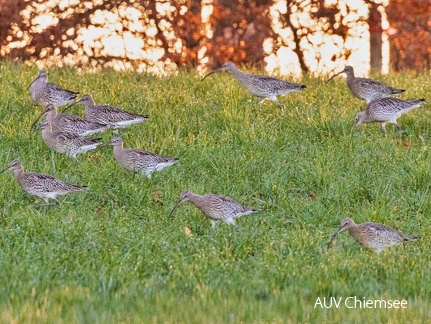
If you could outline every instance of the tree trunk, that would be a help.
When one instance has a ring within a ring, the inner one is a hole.
[[[382,34],[383,30],[381,24],[382,20],[382,16],[378,9],[379,5],[373,3],[369,3],[369,7],[370,9],[369,14],[368,21],[370,36],[370,65],[371,69],[380,72],[382,71],[382,45],[383,43],[382,38]]]

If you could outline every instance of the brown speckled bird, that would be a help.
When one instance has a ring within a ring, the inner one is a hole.
[[[91,122],[82,118],[78,116],[65,114],[59,114],[55,106],[51,104],[48,104],[45,109],[43,113],[34,121],[31,127],[33,128],[36,123],[42,116],[46,115],[46,120],[50,122],[52,131],[66,132],[81,136],[86,136],[105,131],[109,128],[109,125]]]
[[[209,194],[201,195],[193,193],[189,191],[183,191],[181,194],[178,202],[171,211],[170,215],[171,217],[177,206],[179,206],[182,202],[189,201],[205,214],[210,219],[213,229],[220,220],[228,224],[236,226],[235,221],[236,218],[253,213],[255,210],[237,203],[229,197],[218,194]]]
[[[365,100],[367,104],[376,99],[388,97],[394,94],[398,94],[404,92],[404,89],[398,89],[390,86],[382,82],[367,78],[363,78],[355,77],[353,67],[347,65],[342,71],[332,76],[327,82],[339,74],[344,73],[347,75],[346,81],[349,88],[352,94],[356,97]]]
[[[42,130],[42,138],[45,144],[56,152],[66,154],[66,156],[71,157],[77,160],[77,155],[85,153],[90,150],[95,149],[102,144],[101,138],[89,138],[77,135],[72,133],[66,132],[53,131],[51,127],[51,121],[45,120],[39,125]]]
[[[52,104],[57,107],[70,103],[75,102],[78,92],[71,91],[63,88],[56,84],[47,82],[48,80],[48,73],[44,70],[40,70],[37,76],[31,83],[28,88],[30,92],[31,97],[35,103],[45,108],[47,104]]]
[[[61,180],[45,174],[33,172],[25,172],[22,163],[17,159],[11,162],[4,170],[0,171],[2,173],[7,170],[13,170],[14,176],[22,188],[29,194],[38,197],[43,198],[47,205],[50,199],[58,200],[55,198],[59,195],[65,195],[72,192],[81,191],[88,187],[67,183]]]
[[[109,144],[113,145],[113,150],[114,156],[117,162],[123,167],[128,170],[132,172],[138,172],[144,174],[150,179],[152,174],[155,171],[159,171],[178,162],[178,158],[172,157],[168,157],[159,155],[143,150],[128,148],[124,149],[122,139],[119,137],[114,137]]]
[[[388,122],[396,125],[399,131],[401,129],[397,122],[397,118],[413,109],[417,108],[425,103],[425,99],[402,100],[395,98],[381,98],[373,101],[368,104],[366,110],[358,113],[355,117],[355,126],[358,126],[363,123],[380,122],[382,131],[384,132],[386,131],[385,126]]]
[[[282,106],[277,99],[277,96],[299,91],[303,90],[307,87],[301,84],[291,83],[272,77],[245,73],[237,68],[234,63],[229,61],[225,63],[219,68],[211,72],[204,77],[202,81],[211,74],[221,71],[227,71],[231,73],[251,94],[261,98],[260,104],[262,104],[264,100],[268,99],[273,101],[280,107]]]
[[[339,229],[334,234],[328,244],[329,247],[337,235],[346,229],[354,239],[363,246],[372,249],[378,253],[382,252],[384,249],[401,244],[405,241],[416,241],[418,237],[404,234],[385,225],[377,223],[373,223],[367,222],[368,223],[357,224],[350,218],[346,218],[341,221]]]
[[[107,105],[96,105],[91,95],[87,94],[77,101],[77,104],[81,104],[84,105],[86,119],[90,121],[110,125],[113,129],[124,128],[134,124],[140,123],[150,118],[148,115],[142,115],[129,112],[113,106]]]

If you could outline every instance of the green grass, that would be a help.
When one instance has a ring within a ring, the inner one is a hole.
[[[45,207],[22,190],[9,172],[0,174],[0,322],[99,323],[177,322],[192,323],[244,323],[381,322],[418,323],[431,321],[431,284],[430,259],[431,213],[430,112],[428,104],[398,119],[405,132],[400,136],[390,124],[385,136],[375,123],[352,129],[355,113],[365,108],[363,102],[351,96],[341,76],[325,85],[323,80],[306,78],[299,80],[307,85],[306,91],[281,97],[285,110],[284,114],[270,101],[261,106],[227,73],[214,75],[201,83],[195,73],[183,71],[177,76],[158,78],[146,74],[120,73],[108,70],[95,74],[55,68],[50,70],[50,80],[83,94],[91,92],[97,103],[107,103],[152,116],[148,122],[120,131],[126,147],[144,148],[160,154],[179,156],[179,163],[154,175],[152,179],[133,175],[118,167],[113,159],[112,148],[107,146],[79,157],[79,163],[49,150],[38,135],[28,129],[41,110],[32,103],[26,88],[37,73],[37,67],[3,62],[0,66],[0,168],[19,157],[27,170],[48,173],[71,182],[88,185],[89,191],[66,196],[60,205]],[[379,254],[361,248],[345,233],[339,236],[333,248],[327,250],[325,245],[344,216],[359,222],[379,222],[421,237],[421,241],[390,249]],[[167,216],[184,189],[199,193],[222,193],[260,211],[238,220],[240,232],[223,223],[213,231],[208,220],[189,203],[181,204],[171,220]],[[317,297],[407,300],[407,309],[314,308]],[[375,76],[397,87],[408,88],[402,98],[426,98],[431,91],[428,75],[404,75]],[[69,113],[82,114],[82,106],[75,106]],[[107,131],[103,136],[107,143],[113,135]]]

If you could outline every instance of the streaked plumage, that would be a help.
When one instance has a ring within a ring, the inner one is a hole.
[[[352,94],[356,97],[365,100],[367,104],[376,99],[388,97],[394,94],[398,94],[404,92],[404,89],[398,89],[390,86],[382,82],[367,78],[361,78],[355,77],[353,67],[347,65],[342,71],[332,76],[327,82],[329,82],[332,78],[344,72],[347,76],[346,82]]]
[[[90,150],[95,149],[102,144],[101,138],[88,138],[71,133],[66,132],[54,131],[51,128],[51,122],[46,120],[41,123],[40,127],[42,130],[42,138],[46,145],[51,148],[56,152],[65,154],[69,157],[75,158],[76,160],[78,154],[82,154]]]
[[[115,129],[120,128],[124,128],[130,125],[140,123],[148,119],[150,117],[147,115],[142,115],[131,113],[109,105],[96,105],[91,95],[86,94],[77,103],[83,104],[85,108],[85,115],[87,120],[100,123],[109,125]]]
[[[236,226],[235,221],[236,218],[253,213],[255,210],[237,203],[229,197],[218,194],[211,194],[201,195],[193,193],[189,191],[183,191],[181,194],[178,202],[171,211],[170,216],[172,215],[177,206],[179,206],[182,202],[189,201],[199,209],[204,214],[211,219],[212,227],[215,227],[220,220],[228,224]]]
[[[395,230],[388,226],[382,224],[369,222],[360,224],[356,224],[351,218],[346,218],[341,221],[339,229],[334,234],[328,243],[328,247],[330,247],[331,243],[340,232],[347,230],[354,239],[363,246],[374,250],[378,253],[382,252],[384,249],[401,244],[405,241],[415,241],[419,238],[415,236],[403,234],[402,232]]]
[[[74,134],[81,136],[86,136],[105,131],[110,125],[94,122],[89,121],[78,116],[65,114],[59,114],[55,106],[51,104],[46,106],[45,111],[33,122],[33,126],[43,115],[46,115],[46,120],[50,122],[52,131],[57,132],[66,132]]]
[[[70,103],[75,102],[78,92],[71,91],[63,88],[56,84],[47,82],[48,80],[48,73],[44,70],[40,70],[36,78],[32,82],[29,86],[30,94],[34,102],[43,107],[49,104],[52,104],[57,107]]]
[[[425,103],[425,99],[402,100],[395,98],[381,98],[373,101],[368,104],[366,110],[358,113],[355,118],[355,126],[359,126],[361,123],[380,122],[381,124],[382,131],[385,131],[385,126],[388,122],[392,123],[396,125],[399,130],[400,128],[397,122],[397,118],[413,109],[414,109]]]
[[[279,107],[281,106],[277,99],[277,96],[299,91],[306,89],[305,85],[290,83],[282,80],[267,76],[250,74],[243,72],[236,67],[234,63],[229,61],[225,63],[219,68],[206,75],[202,80],[214,73],[225,70],[230,72],[251,94],[263,98],[260,102],[261,105],[265,99],[269,99],[275,102]]]
[[[8,164],[10,165],[0,172],[1,173],[7,170],[12,170],[16,179],[22,188],[29,194],[43,199],[49,205],[49,199],[57,200],[57,196],[66,194],[77,191],[82,191],[88,187],[67,183],[61,180],[45,174],[33,172],[25,172],[21,162],[17,159]]]
[[[137,172],[145,174],[149,179],[154,171],[159,171],[178,162],[178,158],[162,156],[143,150],[134,149],[128,148],[124,149],[122,139],[118,137],[114,137],[109,144],[113,145],[113,151],[116,161],[123,167],[128,170],[132,172]]]

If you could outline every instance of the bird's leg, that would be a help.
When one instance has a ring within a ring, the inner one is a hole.
[[[283,107],[277,99],[276,97],[273,99],[272,99],[276,104],[279,108],[283,110]]]
[[[400,134],[402,131],[402,130],[398,123],[397,122],[397,121],[392,122],[396,125],[397,129],[397,130]]]
[[[48,205],[59,205],[60,203],[60,201],[56,198],[52,198],[55,200],[51,203],[46,204]]]
[[[276,96],[274,96],[268,99],[272,100],[276,105],[277,105],[280,110],[281,110],[282,114],[284,114],[285,110],[283,105],[279,102]]]
[[[224,222],[230,225],[232,225],[236,227],[235,220],[232,218],[228,218],[224,220]]]
[[[381,125],[381,130],[385,135],[386,133],[386,128],[385,127],[387,122],[383,122]]]
[[[47,197],[42,199],[45,201],[45,204],[41,204],[40,206],[45,206],[47,207],[53,205],[59,204],[59,201],[55,198],[54,197],[54,202],[50,202],[49,199],[51,199]]]
[[[40,208],[48,206],[47,205],[47,199],[43,198],[43,201],[44,199],[45,203],[38,203],[34,206],[36,206],[36,208]],[[35,202],[38,202],[39,199],[37,198],[36,197]]]
[[[224,222],[230,225],[233,225],[235,229],[236,232],[239,232],[240,230],[239,226],[236,224],[234,219],[232,218],[226,218],[228,219],[224,220]]]
[[[218,222],[218,220],[211,220],[212,229],[216,229],[214,228],[217,226]]]

